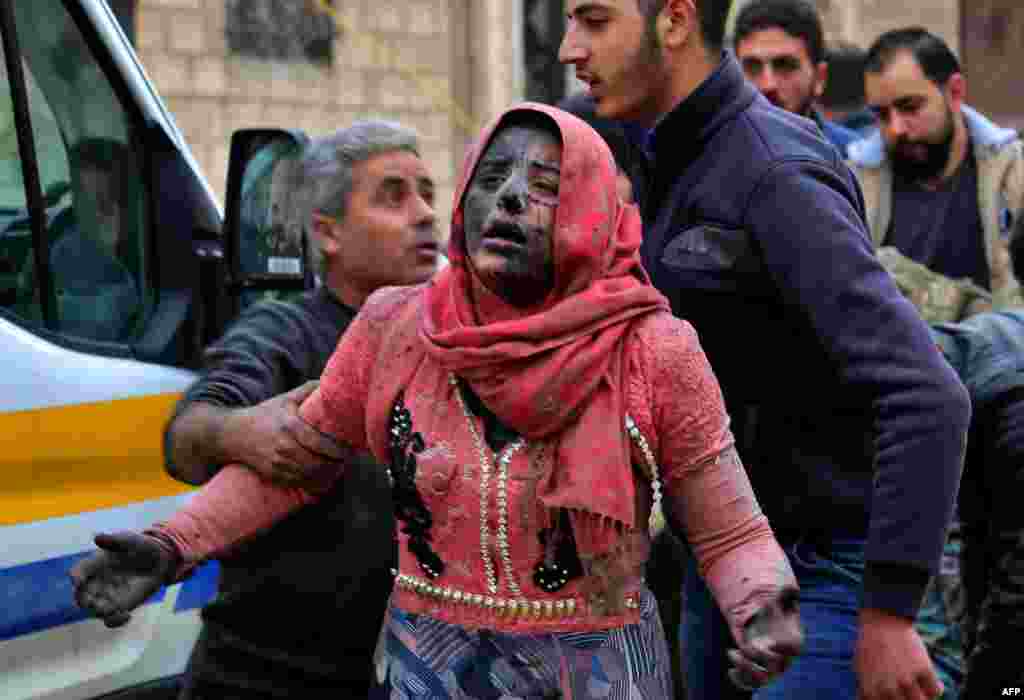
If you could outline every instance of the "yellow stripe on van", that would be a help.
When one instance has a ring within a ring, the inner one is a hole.
[[[180,394],[173,393],[130,398],[106,402],[54,407],[0,414],[0,527],[119,506],[181,493],[192,488],[169,478],[163,469],[162,430]]]

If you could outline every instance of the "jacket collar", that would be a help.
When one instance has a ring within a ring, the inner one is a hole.
[[[723,57],[718,67],[700,86],[660,120],[648,136],[648,151],[656,157],[660,154],[671,158],[674,168],[681,162],[692,160],[701,150],[703,146],[721,126],[750,105],[759,95],[756,89],[746,81],[736,60],[727,53],[723,52]]]
[[[995,154],[1005,146],[1019,138],[1014,130],[1000,127],[974,109],[965,105],[961,108],[976,158],[982,160]],[[879,168],[887,161],[887,153],[881,133],[877,130],[869,136],[848,146],[849,159],[856,165],[865,168]]]

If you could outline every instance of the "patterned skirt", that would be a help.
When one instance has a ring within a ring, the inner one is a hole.
[[[590,632],[527,635],[465,629],[422,615],[410,614],[392,606],[384,622],[375,664],[376,680],[382,684],[380,696],[394,700],[489,700],[548,699],[669,700],[672,696],[671,666],[667,646],[654,596],[644,588],[641,595],[641,622],[620,628]]]

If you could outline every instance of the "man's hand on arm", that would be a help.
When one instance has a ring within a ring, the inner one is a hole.
[[[336,442],[306,423],[299,415],[299,406],[317,387],[317,381],[310,381],[291,391],[247,408],[228,409],[197,402],[186,408],[169,427],[169,467],[174,477],[192,484],[202,484],[211,478],[219,466],[229,463],[240,463],[266,479],[283,484],[316,484],[323,475],[335,473],[334,465],[348,455],[348,451]]]
[[[860,686],[860,697],[864,700],[931,700],[943,694],[943,687],[936,674],[924,644],[914,627],[913,620],[879,610],[865,608],[860,613],[859,632],[855,660],[855,667]]]

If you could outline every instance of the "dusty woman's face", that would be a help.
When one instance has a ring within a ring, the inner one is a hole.
[[[509,126],[498,129],[478,164],[465,194],[463,206],[467,254],[476,274],[488,289],[510,303],[519,306],[528,306],[542,301],[554,285],[553,236],[558,199],[562,150],[559,138],[545,126]]]

